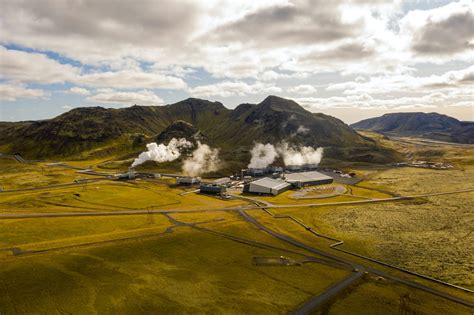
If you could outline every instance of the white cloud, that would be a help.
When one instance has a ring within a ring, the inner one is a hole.
[[[110,89],[103,89],[97,94],[86,98],[90,101],[105,103],[122,103],[131,105],[135,104],[140,105],[160,105],[164,103],[162,99],[154,93],[150,91],[146,90],[135,92],[129,92],[117,91]]]
[[[445,58],[449,58],[456,54],[471,51],[471,55],[474,48],[474,3],[469,0],[454,2],[441,7],[429,10],[415,10],[408,13],[400,22],[401,34],[407,37],[409,47],[417,54],[427,56],[439,56]]]
[[[92,87],[108,87],[122,89],[146,88],[155,89],[159,88],[164,89],[182,89],[186,87],[186,83],[180,78],[147,72],[142,72],[130,70],[122,70],[124,71],[108,72],[100,72],[82,75],[76,79],[76,82],[85,85]]]
[[[78,87],[72,87],[74,88],[70,88],[69,91],[71,93],[79,95],[86,96],[91,94],[90,91],[84,88]]]
[[[164,102],[152,91],[156,89],[175,89],[200,97],[231,97],[244,102],[247,95],[281,93],[283,87],[288,94],[321,106],[430,106],[441,99],[448,104],[466,104],[469,87],[472,82],[473,68],[449,72],[451,65],[468,64],[473,58],[473,1],[463,0],[440,6],[440,2],[426,2],[421,10],[412,10],[405,14],[401,1],[324,0],[272,0],[250,1],[220,0],[201,1],[143,0],[136,5],[124,0],[113,1],[73,0],[68,2],[48,1],[3,0],[0,15],[2,34],[0,41],[3,45],[22,47],[31,52],[10,49],[0,46],[0,80],[15,90],[7,93],[9,99],[16,99],[16,95],[41,97],[41,90],[30,89],[27,84],[52,84],[71,83],[74,87],[64,92],[87,96],[96,102],[153,104]],[[444,74],[431,69],[433,62],[437,64]],[[73,65],[63,63],[68,57],[78,62]],[[60,55],[55,61],[47,51]],[[196,81],[203,82],[198,86],[190,89],[188,84],[194,86]],[[424,73],[416,77],[417,68]],[[319,86],[330,86],[326,91]]]
[[[16,101],[17,99],[28,98],[43,98],[49,95],[45,91],[38,89],[30,89],[20,85],[4,84],[0,84],[0,100],[7,101]]]
[[[418,77],[407,74],[403,75],[381,76],[376,76],[372,77],[367,81],[352,81],[330,85],[326,90],[333,91],[342,91],[343,94],[359,94],[363,93],[376,94],[380,94],[398,92],[433,92],[442,88],[460,88],[464,86],[472,86],[474,83],[474,65],[465,69],[454,71],[449,71],[441,75],[433,75],[425,77]]]
[[[199,97],[206,97],[219,96],[224,98],[234,96],[243,96],[251,94],[265,94],[280,93],[282,88],[267,84],[263,84],[258,82],[254,84],[249,84],[240,81],[234,82],[229,81],[225,81],[220,83],[200,86],[190,89],[189,92],[192,96]]]
[[[302,95],[307,95],[316,94],[317,91],[315,87],[311,85],[303,84],[305,85],[300,85],[289,88],[288,91],[290,93]]]
[[[350,108],[369,109],[394,110],[398,110],[420,108],[431,108],[449,106],[474,106],[474,102],[471,94],[459,93],[451,93],[447,92],[446,94],[442,93],[438,93],[420,94],[416,96],[385,95],[385,97],[374,97],[368,94],[349,95],[343,96],[337,96],[321,98],[308,97],[294,99],[310,111],[318,111],[322,109]]]
[[[79,74],[79,70],[71,65],[65,65],[49,58],[45,54],[27,52],[7,49],[1,46],[0,47],[0,78],[4,80],[8,80],[20,83],[38,83],[42,84],[57,83],[63,83],[72,79]]]

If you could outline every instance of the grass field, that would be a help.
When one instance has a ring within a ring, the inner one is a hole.
[[[273,256],[284,255],[297,259],[302,259],[297,256],[276,251],[252,247],[210,234],[193,230],[187,227],[178,227],[173,233],[148,239],[112,243],[105,246],[94,246],[45,254],[4,259],[0,265],[1,283],[0,308],[5,314],[14,313],[141,313],[145,312],[164,313],[224,312],[229,313],[285,313],[347,274],[346,271],[318,264],[288,267],[262,267],[252,265],[253,256]],[[240,233],[249,239],[259,233],[245,225]],[[105,231],[111,228],[108,223],[101,226]],[[127,229],[130,223],[123,223]],[[109,219],[112,225],[115,219]],[[213,223],[212,228],[219,223]]]
[[[285,314],[349,275],[349,271],[325,262],[304,263],[300,266],[255,266],[254,257],[287,257],[301,263],[306,258],[288,250],[309,254],[300,248],[285,243],[257,229],[236,212],[217,211],[141,215],[18,219],[0,219],[0,314],[178,313]],[[384,203],[306,208],[280,208],[271,211],[294,215],[319,232],[344,240],[342,248],[366,255],[455,284],[474,288],[473,268],[474,236],[471,228],[474,224],[474,192]],[[182,194],[193,189],[172,186],[172,180],[122,182],[103,180],[92,183],[28,191],[0,193],[0,213],[82,212],[146,210],[207,210],[248,205],[245,200],[225,200],[193,193]],[[257,199],[278,205],[351,201],[474,188],[474,150],[441,145],[433,149],[408,141],[392,141],[370,134],[385,145],[420,159],[439,159],[453,163],[455,168],[447,171],[383,166],[355,166],[350,169],[366,179],[355,186],[346,185],[347,193],[341,196],[301,200],[292,197],[292,190],[275,197],[251,196]],[[388,280],[367,275],[320,309],[320,314],[473,314],[471,309]],[[13,160],[0,159],[0,185],[4,189],[17,189],[71,183],[75,180],[90,177],[62,167],[47,167],[45,163],[20,164]],[[247,211],[266,226],[317,248],[347,257],[327,247],[333,242],[309,234],[300,226],[286,219],[274,219],[260,209]],[[90,167],[106,160],[66,162],[75,167]],[[95,170],[113,173],[120,172],[113,164]]]
[[[366,255],[455,284],[474,289],[474,277],[472,271],[474,267],[474,235],[471,230],[474,223],[474,192],[460,194],[420,198],[415,200],[386,203],[310,208],[278,209],[273,212],[293,214],[320,232],[345,241],[344,248]],[[399,195],[408,195],[468,189],[474,188],[474,167],[471,163],[474,153],[474,148],[445,147],[444,145],[436,149],[444,152],[443,156],[457,166],[450,170],[433,170],[407,167],[395,168],[380,168],[355,170],[360,174],[365,174],[368,178],[351,189],[354,194],[363,194],[368,190],[372,192],[384,191]],[[297,235],[307,238],[307,233],[297,226],[282,222],[275,222],[262,216],[268,223]],[[404,149],[415,154],[423,154],[427,149],[422,146],[403,144]],[[401,144],[386,140],[393,148]],[[379,192],[377,197],[383,197],[383,193]]]

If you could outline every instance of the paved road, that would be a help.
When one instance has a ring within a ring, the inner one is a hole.
[[[22,219],[45,218],[72,217],[100,216],[111,216],[134,215],[162,214],[181,213],[211,212],[226,211],[239,211],[242,207],[232,207],[230,208],[223,208],[201,209],[177,210],[137,210],[115,211],[86,212],[62,212],[40,213],[0,213],[0,219]]]
[[[6,190],[0,191],[0,194],[21,192],[32,191],[34,191],[52,189],[62,188],[74,186],[87,184],[89,182],[94,182],[107,180],[111,180],[112,179],[102,178],[90,178],[88,179],[82,179],[81,181],[77,182],[61,184],[52,185],[37,187],[18,189]]]
[[[342,281],[335,284],[327,289],[321,294],[312,298],[299,308],[291,313],[297,315],[309,314],[313,311],[333,298],[351,285],[357,281],[364,275],[364,271],[359,271],[349,275],[349,276],[343,279]]]
[[[258,228],[277,238],[295,246],[308,250],[310,252],[315,253],[324,257],[331,258],[339,262],[352,266],[354,271],[365,271],[409,286],[432,294],[446,299],[469,307],[474,307],[474,303],[470,301],[437,290],[418,283],[389,274],[371,267],[367,267],[353,262],[345,258],[344,258],[330,254],[300,242],[284,234],[282,234],[270,229],[251,216],[244,210],[239,210],[240,214],[248,221],[253,224]],[[332,298],[338,294],[333,292]]]
[[[445,192],[431,193],[409,196],[379,199],[341,202],[324,203],[312,204],[295,204],[277,205],[264,202],[255,198],[246,197],[241,199],[260,204],[261,205],[255,205],[235,207],[223,208],[197,209],[191,210],[137,210],[115,211],[85,212],[63,212],[41,213],[0,213],[0,219],[42,218],[63,217],[94,216],[107,216],[130,215],[139,215],[153,213],[167,213],[190,212],[202,212],[225,211],[239,211],[243,209],[247,209],[282,208],[316,207],[333,206],[338,206],[358,204],[380,202],[387,202],[408,199],[463,193],[474,192],[474,189],[467,189],[465,190],[461,190]]]

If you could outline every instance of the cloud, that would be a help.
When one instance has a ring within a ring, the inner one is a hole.
[[[408,13],[401,21],[401,33],[409,37],[410,43],[410,48],[416,53],[422,55],[450,55],[471,50],[474,48],[474,3],[471,1],[461,1],[448,4],[442,7],[429,10],[415,10]]]
[[[219,96],[224,98],[234,96],[243,96],[251,94],[266,94],[279,93],[281,92],[281,88],[268,84],[259,83],[249,84],[240,81],[234,82],[229,81],[225,81],[220,83],[200,86],[190,89],[189,92],[192,96],[197,97],[206,97]]]
[[[132,70],[110,71],[87,73],[81,73],[80,69],[67,64],[62,64],[52,59],[48,58],[45,54],[8,49],[0,46],[0,79],[21,83],[33,83],[42,84],[63,83],[67,82],[94,87],[107,87],[123,89],[150,88],[175,89],[182,89],[186,87],[186,83],[180,78],[153,72],[147,72],[140,70]],[[83,88],[78,88],[70,92],[77,93],[86,93]]]
[[[45,91],[38,89],[30,89],[20,85],[4,84],[0,84],[0,100],[7,101],[16,101],[17,99],[28,98],[43,98],[49,95]]]
[[[159,88],[164,89],[183,89],[186,87],[186,83],[180,78],[155,73],[130,70],[113,71],[85,74],[75,79],[77,83],[92,87],[106,87],[122,89],[148,88],[153,89]]]
[[[344,21],[338,6],[338,1],[306,0],[298,0],[282,4],[277,4],[273,6],[265,7],[249,13],[234,21],[219,26],[208,35],[211,40],[222,43],[228,43],[237,42],[252,46],[269,47],[295,45],[305,45],[309,43],[328,42],[352,36],[363,27],[363,20]]]
[[[350,94],[354,95],[367,93],[370,94],[381,94],[397,92],[433,92],[441,88],[460,88],[474,84],[474,65],[465,69],[453,71],[449,71],[441,75],[434,75],[423,77],[417,77],[409,74],[386,76],[376,76],[372,77],[367,81],[351,81],[330,85],[326,90],[333,91],[342,91],[343,94]]]
[[[352,61],[367,58],[375,54],[374,44],[367,43],[349,42],[336,46],[335,48],[321,51],[313,51],[308,54],[301,59],[303,61],[307,60],[316,61]]]
[[[317,92],[316,88],[313,87],[315,86],[305,84],[304,85],[300,85],[289,88],[288,91],[289,93],[305,95],[315,94]]]
[[[72,87],[74,88],[70,88],[69,91],[71,93],[79,95],[86,96],[91,94],[90,91],[84,88],[78,87]]]
[[[421,93],[415,96],[387,95],[379,97],[374,97],[368,94],[363,94],[327,97],[316,98],[312,97],[300,98],[294,99],[300,104],[310,111],[319,111],[325,109],[349,108],[369,109],[392,110],[398,110],[419,108],[421,109],[450,106],[474,106],[474,102],[472,99],[472,92],[467,90],[463,91],[447,91],[443,93],[438,92],[425,94]]]
[[[202,1],[144,0],[134,5],[125,0],[110,1],[72,0],[65,2],[53,1],[3,0],[0,15],[2,33],[0,51],[0,79],[3,85],[13,87],[2,98],[43,97],[48,93],[35,88],[39,85],[45,90],[57,90],[59,84],[67,83],[65,92],[86,96],[94,102],[160,104],[164,96],[172,98],[187,93],[199,97],[228,97],[230,102],[242,102],[247,95],[281,94],[282,90],[318,107],[332,106],[412,106],[428,106],[422,104],[435,104],[433,97],[437,91],[445,96],[444,100],[448,105],[469,103],[466,95],[473,78],[472,68],[467,68],[473,58],[473,2],[464,0],[444,5],[438,1],[405,5],[398,1],[334,0],[269,0],[251,1],[217,0]],[[154,95],[156,89],[173,89],[173,94]],[[464,65],[467,69],[449,71]]]
[[[158,2],[150,0],[143,0],[132,6],[129,1],[123,0],[111,1],[107,0],[103,1],[87,0],[60,2],[53,0],[38,1],[6,0],[2,2],[2,42],[10,42],[40,50],[52,50],[85,63],[98,63],[104,60],[116,59],[134,53],[134,47],[144,47],[157,52],[162,51],[161,47],[180,46],[185,43],[198,25],[198,18],[201,12],[201,8],[196,1],[184,1],[162,0]]]
[[[127,92],[117,91],[110,89],[103,89],[97,94],[86,98],[90,101],[98,102],[103,103],[117,103],[145,105],[160,105],[165,102],[158,96],[152,92],[147,90],[144,90],[136,92]]]
[[[79,74],[79,69],[67,64],[61,64],[58,62],[49,58],[45,55],[40,53],[34,53],[8,49],[0,45],[0,78],[6,80],[22,83],[38,83],[42,84],[59,83],[63,83],[72,79]]]

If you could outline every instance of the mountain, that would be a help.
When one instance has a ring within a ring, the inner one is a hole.
[[[376,131],[381,133],[405,136],[414,136],[432,139],[442,141],[461,143],[474,143],[474,122],[462,122],[454,118],[444,115],[436,113],[424,113],[419,112],[415,113],[396,113],[386,114],[382,116],[363,120],[351,125],[354,129],[360,129]]]
[[[360,135],[353,129],[336,118],[318,113],[311,113],[293,101],[274,96],[270,96],[258,104],[241,104],[233,110],[227,108],[221,103],[191,98],[166,106],[135,106],[119,109],[106,109],[99,107],[77,108],[49,120],[8,123],[0,123],[2,134],[0,141],[0,152],[21,152],[26,158],[50,158],[54,157],[69,158],[85,157],[84,152],[98,152],[102,150],[102,155],[122,152],[130,154],[143,150],[145,143],[160,140],[167,140],[174,135],[188,137],[197,133],[204,138],[206,143],[220,148],[222,157],[226,160],[248,161],[250,148],[256,142],[267,142],[276,143],[284,141],[296,145],[324,146],[327,159],[384,163],[397,159],[397,154],[387,149],[378,147],[374,141]]]
[[[205,138],[199,130],[190,123],[185,121],[179,120],[174,122],[170,125],[164,130],[156,137],[155,142],[160,143],[165,143],[169,142],[173,138],[177,138],[177,139],[181,138],[199,140],[205,140]]]

